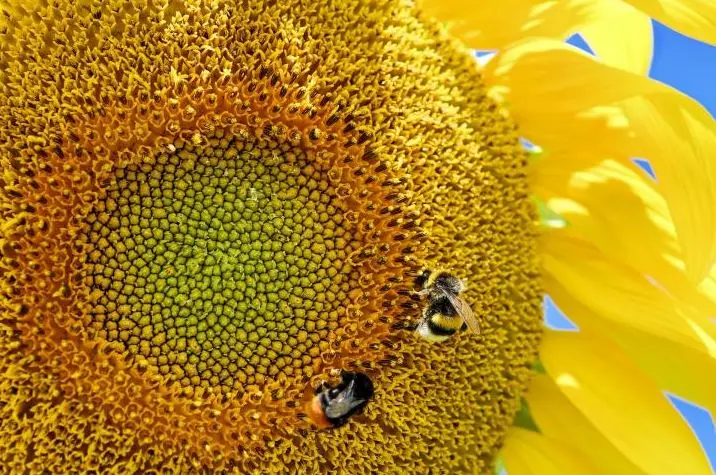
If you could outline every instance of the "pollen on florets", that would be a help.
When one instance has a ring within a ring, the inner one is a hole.
[[[18,6],[0,19],[0,186],[4,199],[0,204],[0,458],[11,471],[190,471],[321,473],[329,471],[359,473],[425,472],[428,461],[452,473],[486,471],[517,408],[539,337],[541,296],[524,162],[513,127],[486,96],[474,63],[435,26],[403,2],[148,2],[55,0]],[[417,270],[425,265],[445,267],[468,280],[467,297],[485,329],[479,338],[464,334],[436,348],[397,328],[419,319],[422,305],[409,297]],[[365,413],[335,433],[317,433],[300,411],[321,379],[333,380],[340,369],[358,368],[372,377],[377,393]]]
[[[355,224],[347,222],[333,186],[302,149],[261,149],[256,142],[217,134],[198,147],[189,142],[178,143],[150,163],[116,170],[115,179],[87,219],[90,244],[88,282],[95,296],[89,328],[93,337],[122,344],[129,354],[141,356],[154,371],[167,377],[167,383],[179,383],[187,396],[211,388],[215,393],[240,394],[249,386],[283,375],[291,378],[312,377],[327,346],[328,336],[338,328],[346,312],[351,285],[360,279],[347,257],[360,249],[352,234]]]

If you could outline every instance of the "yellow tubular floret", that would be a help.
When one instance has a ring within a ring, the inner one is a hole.
[[[514,16],[497,17],[501,12],[465,1],[425,2],[429,11],[444,19],[447,29],[474,48],[501,50],[485,69],[492,92],[516,118],[522,134],[543,149],[532,160],[530,181],[539,202],[563,225],[545,232],[541,242],[547,291],[580,328],[582,333],[550,333],[540,355],[549,375],[536,377],[526,400],[541,435],[518,428],[511,433],[503,453],[509,473],[709,473],[709,467],[694,437],[661,391],[669,391],[715,411],[716,393],[704,374],[712,374],[716,365],[716,340],[711,319],[716,309],[716,289],[710,272],[716,256],[716,168],[712,159],[716,151],[716,127],[707,112],[695,101],[647,77],[653,45],[650,15],[684,33],[714,43],[716,4],[708,0],[513,2],[508,7]],[[649,158],[658,176],[655,182],[639,174],[630,158]],[[562,43],[574,32],[581,32],[597,58]]]
[[[716,4],[711,0],[508,0],[503,3],[469,0],[295,0],[289,1],[0,0],[0,462],[9,472],[344,473],[489,473],[500,450],[510,475],[710,473],[698,442],[663,393],[667,390],[716,412],[716,389],[708,378],[716,366],[716,185],[716,128],[709,114],[692,99],[646,77],[654,47],[650,15],[696,38],[716,43]],[[463,296],[479,317],[482,334],[461,333],[440,346],[423,341],[407,329],[421,317],[424,303],[414,293],[417,273],[424,266],[446,268],[468,282]],[[368,373],[377,391],[364,412],[336,431],[318,431],[301,410],[321,381],[335,382],[342,368]],[[540,373],[528,388],[543,333],[541,302],[546,291],[580,328],[580,332],[548,332],[540,353]],[[500,50],[488,67],[480,71],[466,47]],[[532,198],[561,225],[539,234]],[[654,182],[636,172],[631,157],[649,158],[658,176]],[[563,43],[573,33],[582,33],[597,57]],[[530,161],[516,137],[525,136],[545,151]]]

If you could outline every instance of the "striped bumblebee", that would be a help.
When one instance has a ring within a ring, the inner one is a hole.
[[[476,334],[480,334],[480,327],[476,316],[470,307],[461,296],[465,289],[465,283],[453,274],[445,271],[427,269],[422,271],[416,280],[416,284],[423,288],[416,294],[426,298],[426,304],[423,310],[422,318],[415,330],[420,336],[429,341],[439,342],[447,340],[459,330],[469,329]]]

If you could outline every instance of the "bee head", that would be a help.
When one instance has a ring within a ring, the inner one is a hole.
[[[424,269],[426,270],[421,271],[415,280],[415,284],[421,288],[425,288],[426,287],[432,273],[433,272],[429,269]]]
[[[441,272],[435,276],[433,281],[435,285],[450,292],[455,295],[459,294],[465,290],[465,285],[463,281],[453,274],[446,272]]]

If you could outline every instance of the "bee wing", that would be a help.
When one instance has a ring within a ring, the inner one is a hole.
[[[476,316],[469,305],[461,298],[450,292],[442,292],[447,298],[458,314],[468,326],[469,329],[476,334],[480,334],[480,326]]]
[[[344,387],[336,397],[330,401],[324,411],[326,416],[330,418],[338,418],[348,416],[357,408],[366,402],[366,399],[355,398],[356,384],[355,380],[350,380],[346,387]]]
[[[325,413],[328,418],[338,418],[343,417],[351,413],[355,409],[365,403],[366,399],[353,399],[346,397],[332,401],[325,409]]]

